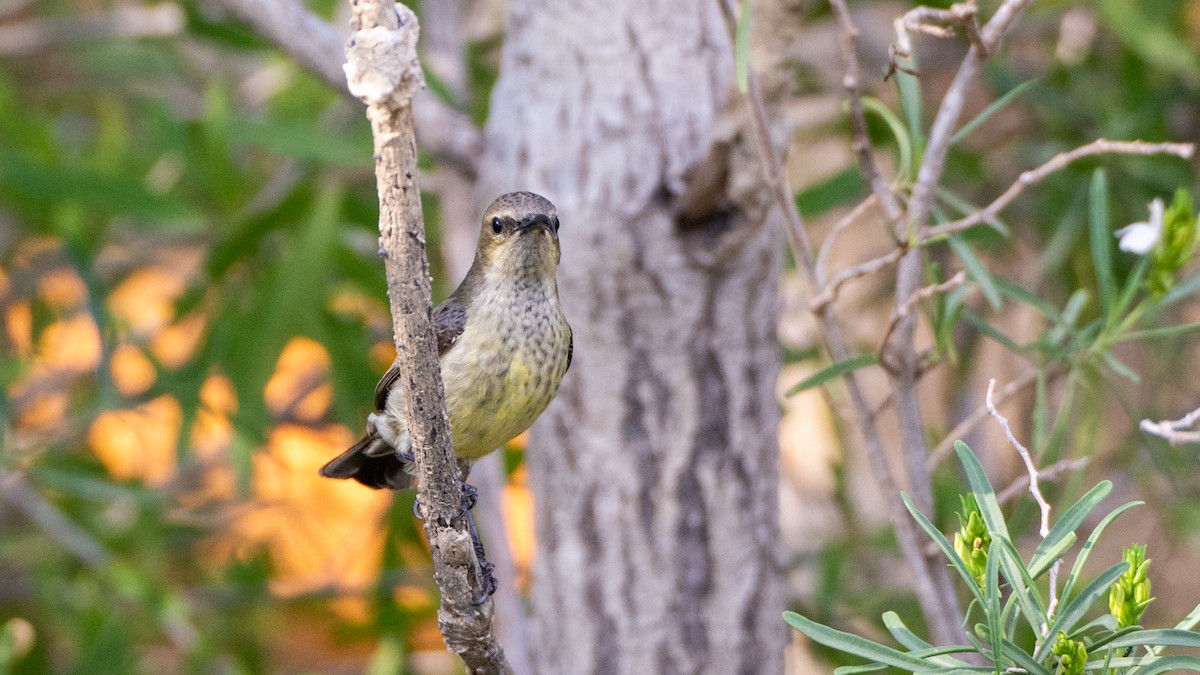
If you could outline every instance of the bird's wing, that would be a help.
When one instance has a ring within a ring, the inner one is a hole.
[[[564,374],[569,371],[572,362],[573,354],[573,332],[568,326],[568,344],[567,365]]]
[[[433,312],[433,321],[437,342],[439,357],[445,354],[453,345],[463,333],[467,320],[467,314],[465,305],[455,294],[438,306]]]
[[[433,320],[439,357],[445,354],[461,335],[464,329],[467,318],[465,307],[456,297],[452,296],[436,308],[433,313]],[[399,371],[394,364],[382,377],[377,386],[375,392],[374,400],[377,412],[385,410],[388,397],[392,387],[399,377]]]
[[[392,387],[399,377],[400,373],[396,365],[392,365],[384,374],[377,385],[374,396],[374,400],[377,412],[386,410],[386,403]]]

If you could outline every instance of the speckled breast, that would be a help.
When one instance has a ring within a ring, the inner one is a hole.
[[[528,428],[552,400],[567,369],[570,330],[562,313],[554,287],[531,281],[482,290],[473,303],[461,339],[442,356],[442,369],[455,452],[460,457],[474,459],[485,455]]]

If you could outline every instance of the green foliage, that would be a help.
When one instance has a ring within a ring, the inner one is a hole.
[[[988,556],[992,541],[984,523],[974,496],[970,493],[961,496],[961,509],[959,517],[962,524],[959,530],[955,533],[953,542],[955,551],[963,561],[969,574],[975,578],[981,588],[986,586],[985,576],[987,568]]]
[[[1084,675],[1088,657],[1088,653],[1084,642],[1070,639],[1065,632],[1060,631],[1056,637],[1052,653],[1059,660],[1054,671],[1055,675]]]
[[[1081,675],[1085,673],[1140,674],[1180,670],[1200,672],[1200,657],[1162,654],[1167,647],[1200,647],[1200,634],[1192,630],[1200,620],[1200,606],[1172,630],[1144,630],[1135,625],[1150,597],[1144,546],[1127,548],[1122,560],[1087,582],[1082,567],[1101,533],[1116,516],[1136,504],[1131,502],[1107,514],[1077,553],[1068,577],[1049,584],[1077,540],[1075,532],[1112,488],[1103,482],[1064,512],[1028,559],[1018,553],[991,485],[972,450],[960,441],[955,448],[972,490],[961,499],[967,525],[957,534],[954,548],[904,496],[914,517],[946,554],[950,564],[966,582],[973,598],[968,610],[968,621],[977,620],[964,645],[935,646],[920,639],[893,613],[884,614],[883,623],[902,648],[896,648],[812,621],[794,612],[784,613],[785,622],[820,644],[870,662],[864,666],[838,668],[837,673],[866,672],[888,666],[916,673],[1022,672],[1039,675]],[[1086,620],[1107,591],[1120,598],[1120,611]],[[1034,636],[1032,648],[1024,646],[1026,635]],[[958,545],[970,535],[972,546]],[[980,562],[984,567],[982,575],[976,574]]]
[[[1118,580],[1111,587],[1109,599],[1110,614],[1117,620],[1118,627],[1123,628],[1138,625],[1145,609],[1154,599],[1150,594],[1151,585],[1148,574],[1150,560],[1145,558],[1146,545],[1132,544],[1125,549],[1122,556],[1128,567]]]
[[[1152,259],[1151,268],[1146,280],[1147,289],[1154,299],[1161,298],[1171,291],[1175,283],[1175,276],[1194,258],[1197,245],[1200,240],[1200,223],[1194,210],[1192,197],[1186,189],[1178,188],[1172,203],[1166,210],[1163,216],[1161,241],[1151,253]]]

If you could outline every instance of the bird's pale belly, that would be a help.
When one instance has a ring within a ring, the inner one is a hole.
[[[485,387],[478,384],[483,378],[463,376],[462,380],[476,380],[474,384],[466,383],[453,387],[447,382],[447,403],[455,454],[465,459],[476,459],[489,453],[528,428],[547,406],[555,394],[563,367],[556,364],[542,364],[540,374],[525,361],[514,358],[504,379],[496,378],[490,382],[503,382],[500,386]]]
[[[568,329],[554,317],[543,318],[541,331],[535,331],[503,349],[497,349],[495,344],[471,344],[469,329],[463,341],[443,357],[443,375],[455,454],[465,459],[476,459],[489,453],[528,428],[550,403],[567,368]]]

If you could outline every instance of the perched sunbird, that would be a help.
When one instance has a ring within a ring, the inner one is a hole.
[[[531,192],[515,192],[500,196],[485,211],[474,262],[457,290],[434,310],[433,317],[453,446],[465,479],[471,465],[529,427],[550,403],[571,363],[573,348],[572,332],[561,309],[555,276],[560,257],[559,220],[553,203]],[[353,479],[372,488],[402,489],[410,487],[415,469],[397,366],[393,363],[375,389],[376,413],[369,414],[364,437],[321,469],[321,476]]]

